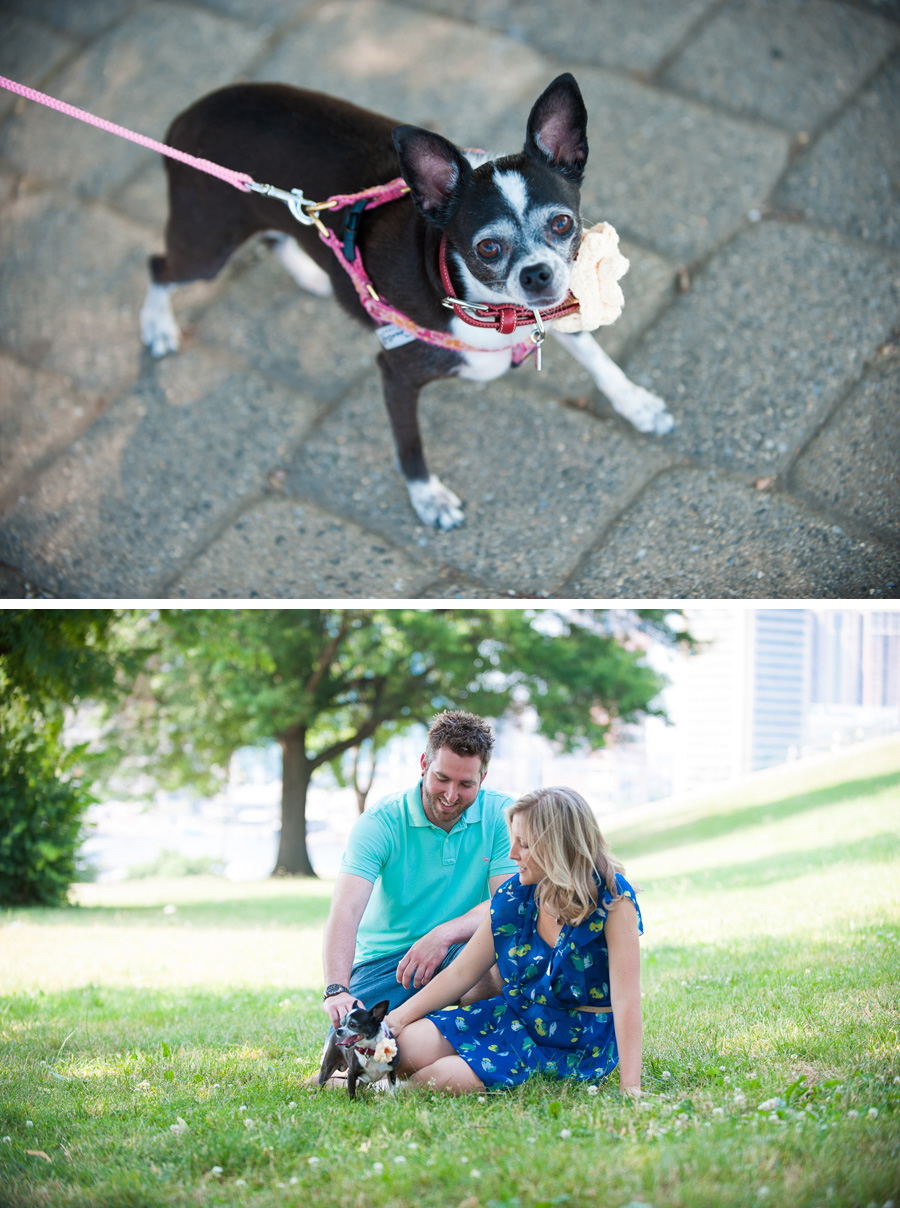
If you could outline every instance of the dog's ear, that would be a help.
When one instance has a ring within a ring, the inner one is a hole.
[[[420,213],[442,229],[448,224],[457,206],[465,184],[471,173],[471,166],[459,150],[450,141],[435,133],[414,126],[399,126],[393,130],[393,140],[398,153],[402,176],[410,188],[413,201]]]
[[[579,88],[572,74],[566,73],[556,78],[536,101],[529,118],[524,149],[526,153],[557,170],[579,186],[583,178],[588,153],[587,134],[587,111]]]
[[[371,1015],[377,1023],[381,1023],[384,1017],[387,1013],[389,1009],[389,1000],[384,1000],[371,1009]]]

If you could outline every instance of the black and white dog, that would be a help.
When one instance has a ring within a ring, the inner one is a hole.
[[[390,1092],[394,1092],[396,1081],[396,1069],[399,1059],[397,1043],[384,1021],[389,1005],[386,999],[368,1011],[357,999],[353,1008],[344,1015],[338,1027],[331,1032],[326,1043],[318,1079],[320,1088],[337,1070],[348,1070],[348,1091],[352,1100],[355,1096],[357,1082],[372,1084],[388,1077]]]
[[[464,352],[414,339],[384,348],[378,359],[399,462],[414,508],[423,522],[446,530],[463,522],[460,500],[425,466],[417,415],[419,391],[427,382],[449,376],[491,381],[511,367],[515,333],[471,325],[442,303],[448,297],[493,308],[552,309],[568,297],[571,266],[581,241],[580,192],[587,156],[587,111],[574,77],[565,73],[552,82],[532,107],[522,152],[499,158],[461,150],[440,135],[395,121],[323,94],[275,84],[240,84],[210,94],[176,118],[166,138],[170,145],[288,191],[301,184],[305,197],[320,200],[358,192],[403,176],[411,195],[348,218],[348,211],[320,211],[317,217],[341,237],[349,261],[359,253],[376,294],[422,328],[455,336],[469,347]],[[334,294],[347,311],[370,326],[380,326],[364,309],[349,274],[312,225],[300,225],[283,201],[240,189],[167,158],[170,203],[165,256],[150,259],[151,282],[141,315],[142,339],[156,357],[178,350],[180,333],[171,307],[171,292],[178,284],[214,277],[242,243],[255,234],[267,233],[282,264],[301,286],[319,295]],[[661,399],[630,382],[587,332],[553,333],[587,370],[616,410],[642,432],[662,434],[672,428],[673,420]]]

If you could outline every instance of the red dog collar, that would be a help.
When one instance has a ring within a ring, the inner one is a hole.
[[[447,260],[447,237],[442,235],[439,252],[439,266],[442,284],[448,294],[443,300],[443,305],[453,310],[456,315],[466,323],[476,327],[494,329],[505,335],[511,335],[518,326],[534,326],[538,313],[542,320],[549,321],[574,313],[580,306],[571,292],[566,300],[552,308],[538,311],[514,305],[493,305],[466,302],[455,297]]]

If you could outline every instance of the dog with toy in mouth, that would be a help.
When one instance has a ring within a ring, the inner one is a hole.
[[[552,81],[531,108],[523,150],[506,156],[461,149],[437,133],[394,120],[322,93],[278,84],[240,83],[203,97],[173,121],[166,140],[172,148],[246,174],[254,181],[247,193],[175,159],[166,159],[170,202],[165,254],[150,258],[150,282],[141,315],[141,338],[155,358],[178,351],[181,335],[170,301],[175,288],[192,281],[214,278],[244,241],[261,234],[299,286],[322,296],[333,293],[348,314],[372,328],[382,346],[378,359],[397,458],[414,510],[423,524],[447,530],[463,523],[462,501],[427,466],[418,420],[419,391],[430,382],[453,376],[487,382],[532,357],[538,368],[545,327],[587,371],[618,413],[641,432],[664,436],[675,422],[662,400],[627,378],[589,333],[597,324],[610,323],[620,305],[607,314],[576,288],[573,264],[587,268],[579,194],[588,155],[586,107],[575,79],[566,72]],[[607,277],[619,277],[628,265],[611,244],[614,229],[605,224],[595,258]]]
[[[357,1083],[374,1084],[387,1076],[390,1092],[394,1093],[396,1082],[396,1067],[399,1061],[398,1045],[384,1021],[389,1005],[387,999],[368,1010],[356,999],[354,1007],[344,1015],[338,1027],[330,1034],[325,1046],[318,1082],[319,1088],[338,1070],[348,1070],[348,1091],[351,1099],[355,1097]]]

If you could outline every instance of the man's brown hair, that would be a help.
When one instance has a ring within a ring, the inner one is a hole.
[[[435,716],[429,728],[425,751],[426,763],[430,765],[439,749],[446,747],[456,754],[462,756],[478,755],[480,759],[482,775],[486,772],[494,745],[494,739],[488,724],[479,716],[462,711],[442,711]]]

